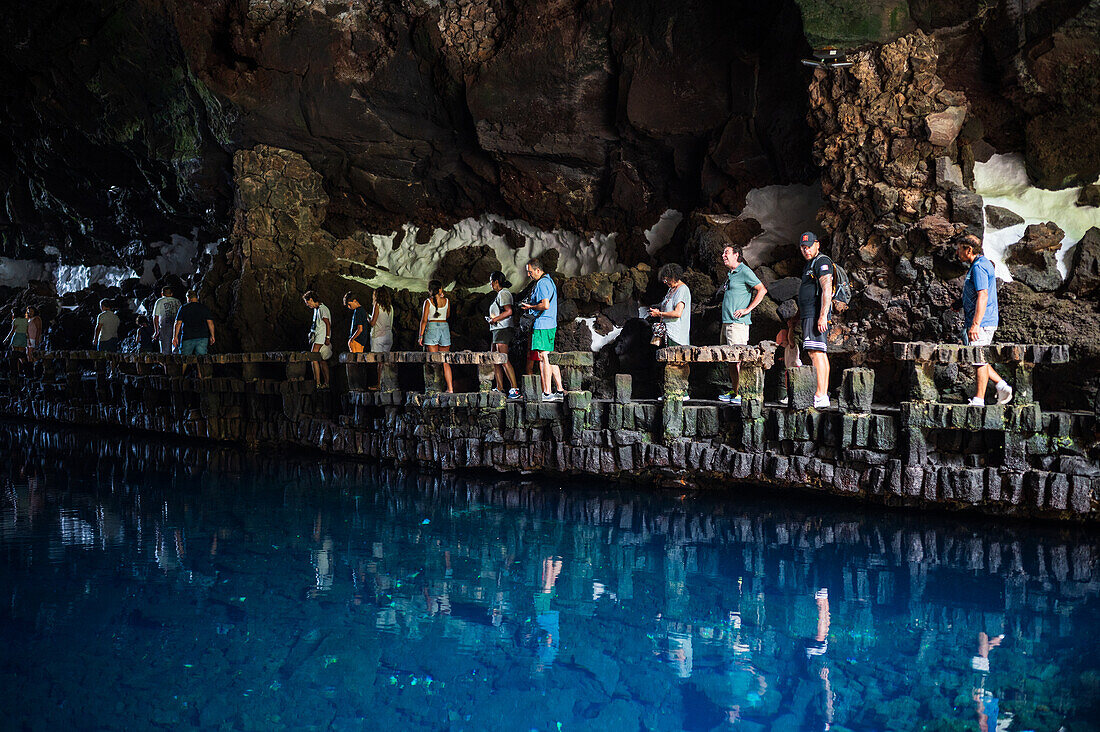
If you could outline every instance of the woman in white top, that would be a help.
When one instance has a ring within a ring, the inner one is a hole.
[[[387,287],[383,286],[374,290],[372,308],[369,323],[371,327],[370,338],[372,352],[391,352],[393,343],[393,332],[392,328],[394,315],[392,301],[392,291]]]
[[[509,345],[514,335],[513,320],[513,296],[508,288],[512,285],[501,271],[493,271],[490,276],[490,286],[496,295],[490,307],[487,319],[489,326],[493,351],[508,355]],[[496,384],[495,391],[504,392],[503,382],[505,374],[510,384],[508,398],[518,398],[520,395],[513,367],[508,360],[502,365],[494,365]]]
[[[682,280],[683,270],[678,264],[672,263],[663,266],[659,271],[658,278],[670,288],[659,307],[651,307],[648,314],[652,317],[661,317],[667,329],[667,346],[690,346],[691,296],[689,288]]]
[[[424,301],[419,330],[418,342],[430,352],[449,352],[451,343],[450,334],[448,322],[450,302],[443,292],[441,283],[437,280],[431,280],[428,286],[429,297]],[[443,371],[447,393],[453,393],[453,387],[451,367],[448,363],[443,363]]]

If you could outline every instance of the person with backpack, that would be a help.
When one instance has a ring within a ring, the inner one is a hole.
[[[722,254],[722,262],[728,268],[727,279],[720,289],[722,299],[721,304],[722,323],[721,338],[721,345],[747,345],[749,340],[749,330],[751,322],[751,313],[763,300],[767,293],[766,287],[743,260],[743,251],[741,247],[730,244],[724,247]],[[740,363],[730,363],[729,368],[731,387],[729,392],[718,396],[721,401],[739,405],[742,399],[738,396],[740,367]]]
[[[815,371],[816,385],[813,408],[827,408],[831,405],[828,393],[830,369],[827,353],[827,343],[829,335],[829,317],[832,311],[835,277],[835,266],[831,259],[820,251],[820,242],[812,232],[804,232],[800,239],[800,251],[806,263],[803,270],[798,296],[798,305],[802,328],[803,348],[808,354]]]

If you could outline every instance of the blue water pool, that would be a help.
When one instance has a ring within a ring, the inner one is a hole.
[[[1090,730],[1100,725],[1100,544],[1095,531],[963,518],[862,511],[857,507],[730,492],[682,495],[531,477],[500,478],[423,475],[310,455],[247,455],[224,449],[149,441],[121,434],[59,431],[2,424],[0,439],[0,729],[462,730]]]

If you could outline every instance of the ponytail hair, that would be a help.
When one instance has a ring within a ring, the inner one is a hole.
[[[512,284],[501,271],[493,271],[490,276],[490,281],[499,283],[503,289],[507,289],[511,287]]]
[[[442,283],[438,280],[432,279],[428,284],[429,299],[431,300],[433,308],[433,316],[438,315],[438,298],[442,292]]]

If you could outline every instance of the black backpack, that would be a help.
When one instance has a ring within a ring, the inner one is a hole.
[[[853,293],[849,277],[845,269],[838,264],[835,260],[832,260],[834,268],[834,285],[832,299],[832,307],[835,312],[841,313],[848,309]],[[813,277],[813,262],[811,262],[811,277]],[[816,258],[812,261],[816,262]]]

